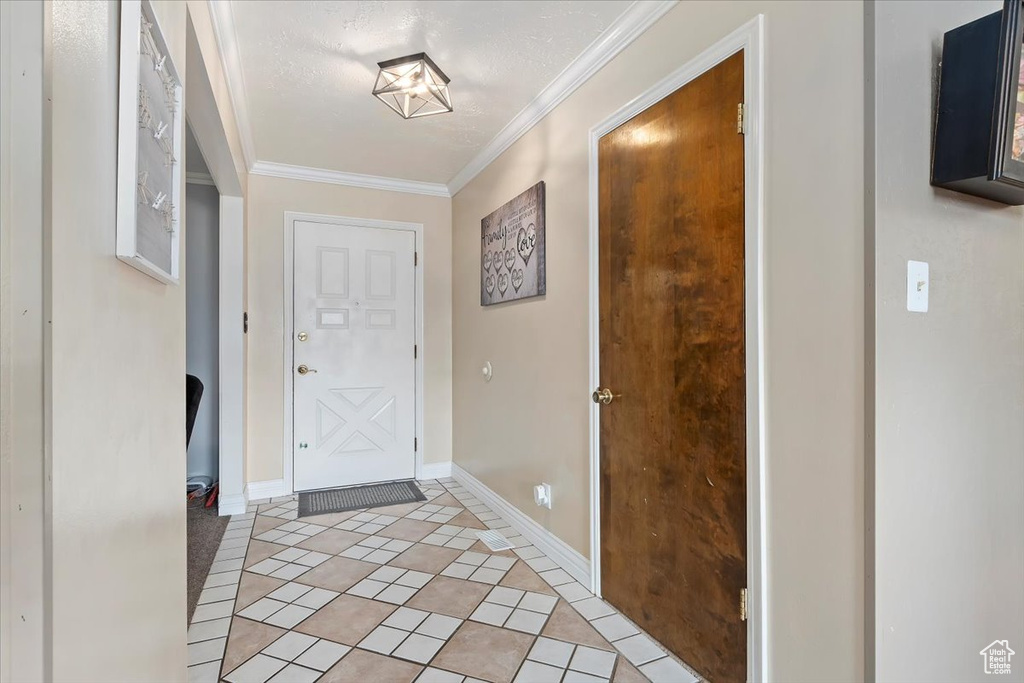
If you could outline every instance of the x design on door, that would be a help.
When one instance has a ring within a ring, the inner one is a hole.
[[[362,227],[297,220],[294,233],[293,372],[293,464],[295,490],[312,490],[415,477],[415,233],[408,230]]]

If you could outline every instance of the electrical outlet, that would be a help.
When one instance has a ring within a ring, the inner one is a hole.
[[[543,483],[534,487],[534,493],[535,503],[539,506],[552,509],[551,488],[550,484]]]

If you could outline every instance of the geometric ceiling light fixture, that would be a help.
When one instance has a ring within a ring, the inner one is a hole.
[[[372,94],[404,118],[408,119],[454,111],[448,85],[450,80],[432,60],[423,52],[378,63],[380,69]]]

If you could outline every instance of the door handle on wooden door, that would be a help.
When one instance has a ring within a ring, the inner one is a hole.
[[[592,395],[592,399],[594,403],[600,403],[606,405],[610,404],[613,400],[615,398],[621,397],[621,394],[613,394],[611,390],[607,388],[597,388]]]

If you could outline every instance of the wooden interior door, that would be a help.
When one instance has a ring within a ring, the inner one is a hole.
[[[744,260],[744,138],[737,130],[737,107],[743,97],[743,54],[734,55],[599,140],[600,382],[616,396],[600,409],[601,576],[603,597],[711,681],[743,681],[746,677],[746,628],[739,605],[746,580]]]

